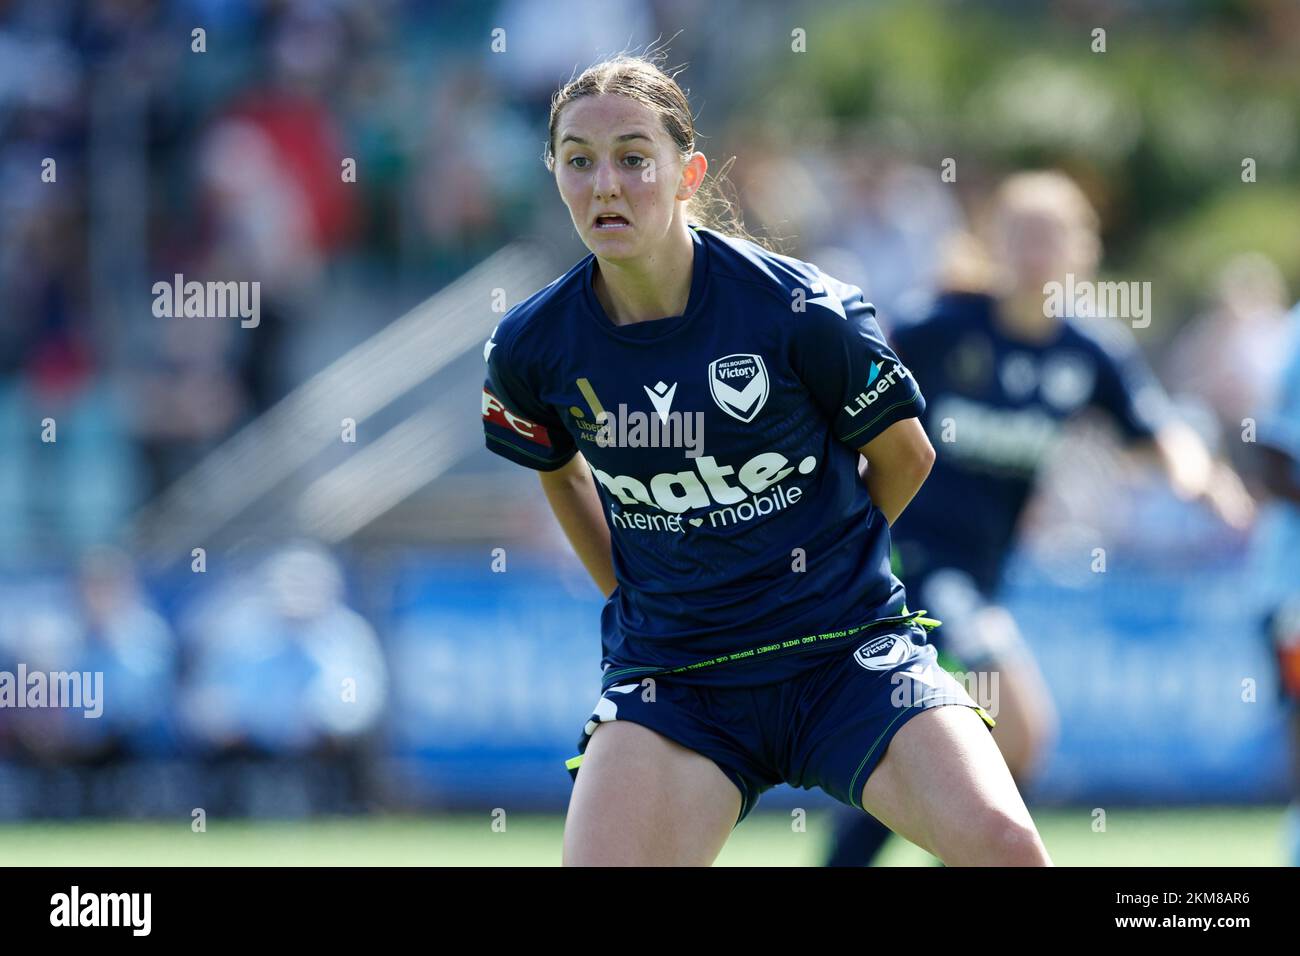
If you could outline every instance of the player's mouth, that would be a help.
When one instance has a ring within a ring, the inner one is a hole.
[[[593,229],[597,231],[618,231],[630,228],[630,223],[626,218],[619,214],[613,213],[603,213],[596,216],[593,222]]]

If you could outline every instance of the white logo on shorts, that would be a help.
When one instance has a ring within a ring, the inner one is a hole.
[[[875,638],[858,648],[854,655],[856,662],[868,670],[888,670],[906,661],[914,652],[915,648],[905,636],[896,634],[888,634]]]
[[[599,723],[608,722],[617,720],[617,702],[613,699],[604,695],[613,693],[626,694],[637,689],[639,685],[634,683],[612,686],[602,694],[598,700],[594,711],[584,728],[584,733],[588,736],[593,735],[596,727]]]

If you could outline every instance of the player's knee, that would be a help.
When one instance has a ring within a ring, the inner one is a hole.
[[[1013,866],[1050,866],[1051,862],[1040,835],[1032,823],[1027,821],[1018,821],[1007,825],[1003,832],[1002,841],[1004,859],[1000,865]]]

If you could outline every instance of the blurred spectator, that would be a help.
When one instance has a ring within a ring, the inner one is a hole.
[[[1238,255],[1225,264],[1216,278],[1215,301],[1209,312],[1193,321],[1176,339],[1165,364],[1166,379],[1175,395],[1190,395],[1204,404],[1216,426],[1226,453],[1240,466],[1243,460],[1241,433],[1244,418],[1257,419],[1265,401],[1273,394],[1285,358],[1290,329],[1287,319],[1285,282],[1275,263],[1259,253]]]
[[[68,603],[57,590],[35,590],[21,611],[7,621],[9,654],[3,668],[13,674],[21,663],[28,672],[79,674],[83,706],[20,708],[9,712],[15,738],[26,758],[34,762],[97,763],[167,748],[177,659],[174,638],[168,625],[146,601],[137,585],[129,556],[115,549],[96,549],[84,557],[76,583],[76,600]]]
[[[210,604],[196,621],[197,657],[184,693],[183,710],[191,733],[211,750],[288,753],[347,748],[376,726],[386,699],[386,670],[376,635],[368,623],[343,603],[343,581],[337,562],[317,546],[293,546],[268,558],[256,573]]]
[[[933,170],[886,157],[876,163],[862,162],[862,156],[852,153],[845,157],[847,182],[842,204],[836,203],[837,215],[841,217],[843,239],[863,263],[867,296],[876,306],[887,328],[899,315],[913,313],[922,308],[937,286],[945,242],[963,228],[964,217],[952,185],[942,182]]]
[[[345,144],[331,93],[345,80],[348,34],[343,16],[329,7],[295,6],[272,25],[267,79],[239,91],[220,111],[201,142],[197,162],[205,243],[192,267],[209,279],[260,282],[260,313],[258,325],[240,330],[246,343],[241,355],[246,386],[257,411],[265,410],[287,392],[288,351],[294,337],[293,323],[315,318],[315,298],[327,260],[349,247],[356,234],[359,212],[355,187],[344,180],[343,160],[356,156]]]
[[[148,495],[158,494],[202,458],[252,412],[247,387],[235,376],[236,339],[252,330],[242,330],[237,320],[211,320],[203,318],[173,318],[161,320],[150,351],[132,370],[129,387],[132,429],[149,472]]]

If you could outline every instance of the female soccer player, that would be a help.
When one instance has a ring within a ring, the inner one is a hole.
[[[544,158],[590,256],[504,316],[487,345],[483,415],[487,448],[538,472],[556,518],[607,600],[602,613],[603,690],[569,765],[576,781],[566,821],[563,858],[567,865],[709,865],[762,792],[779,783],[821,788],[849,806],[866,810],[949,864],[1051,865],[1047,853],[991,735],[989,717],[936,663],[918,612],[907,611],[902,585],[889,571],[889,528],[922,483],[935,455],[917,419],[925,403],[910,373],[890,351],[861,292],[807,264],[703,226],[698,213],[706,172],[685,93],[651,60],[623,55],[588,69],[556,93]]]
[[[1058,311],[1048,297],[1052,282],[1061,284],[1062,298],[1092,280],[1100,251],[1097,214],[1078,185],[1060,172],[1042,171],[1015,174],[1000,186],[993,203],[989,247],[996,266],[984,291],[951,291],[939,297],[924,320],[894,328],[890,342],[927,392],[928,404],[920,417],[939,450],[933,472],[893,534],[903,575],[914,598],[945,623],[932,642],[945,659],[972,671],[998,674],[997,728],[993,734],[1016,780],[1023,785],[1055,731],[1057,716],[1044,680],[1011,615],[996,601],[1003,567],[1015,543],[1016,528],[1039,469],[1068,420],[1090,406],[1110,417],[1130,442],[1153,448],[1178,494],[1207,501],[1224,520],[1239,528],[1249,523],[1253,503],[1228,465],[1214,462],[1194,431],[1171,416],[1163,393],[1126,328],[1118,321],[1076,316],[1071,302]],[[887,839],[889,831],[866,815],[841,813],[828,865],[866,865]]]

